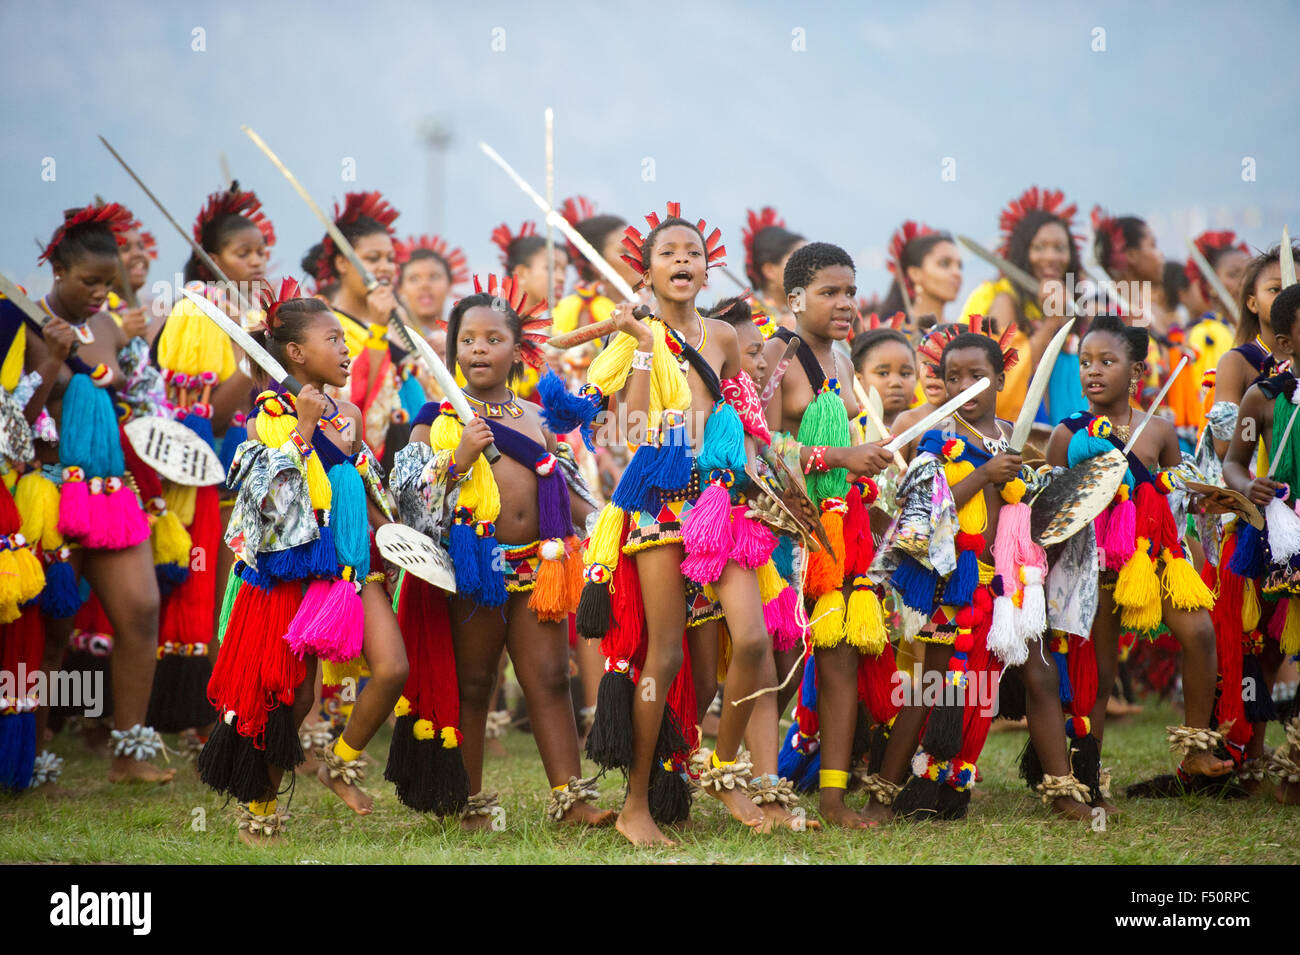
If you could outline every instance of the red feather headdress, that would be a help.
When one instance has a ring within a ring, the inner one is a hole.
[[[1194,244],[1208,263],[1212,253],[1235,249],[1249,255],[1249,249],[1245,242],[1238,242],[1235,233],[1231,230],[1204,232],[1194,239]],[[1209,302],[1211,295],[1211,291],[1208,282],[1202,274],[1194,259],[1189,257],[1185,265],[1185,273],[1190,283],[1199,286],[1203,297]]]
[[[970,315],[968,332],[985,336],[995,341],[1002,353],[1004,362],[1004,370],[1011,370],[1019,361],[1019,352],[1011,344],[1016,328],[1012,323],[999,335],[994,322],[980,315]],[[936,329],[929,333],[916,351],[937,376],[944,349],[954,338],[965,331],[957,324]]]
[[[1127,266],[1123,256],[1127,248],[1122,229],[1115,218],[1106,214],[1100,205],[1095,205],[1092,210],[1090,216],[1091,223],[1095,234],[1105,233],[1108,237],[1110,245],[1110,250],[1107,262],[1101,263],[1106,271],[1121,271]]]
[[[209,195],[195,222],[192,230],[195,241],[201,243],[204,229],[219,216],[230,214],[241,216],[259,228],[268,247],[275,245],[275,233],[272,223],[261,210],[263,205],[253,192],[240,190],[237,181],[231,183],[229,189]]]
[[[450,278],[452,286],[458,286],[468,282],[470,277],[466,255],[461,247],[451,248],[445,239],[436,235],[408,236],[405,241],[395,240],[395,257],[400,266],[408,263],[413,252],[420,248],[433,252],[444,260],[450,268]]]
[[[891,237],[888,248],[888,258],[886,266],[890,273],[905,283],[908,295],[910,299],[915,293],[913,285],[907,278],[905,274],[899,274],[901,264],[906,246],[915,239],[935,232],[928,225],[907,219]]]
[[[298,282],[292,278],[287,277],[282,280],[278,295],[269,287],[264,285],[261,292],[261,303],[266,315],[261,327],[268,332],[275,328],[277,311],[283,303],[292,299],[303,297],[301,289]]]
[[[642,251],[645,239],[635,227],[629,225],[625,230],[622,246],[626,250],[620,257],[639,273],[644,273],[646,268],[642,260]],[[721,244],[721,231],[716,228],[709,232],[706,221],[701,218],[696,224],[697,229],[705,237],[706,266],[721,265],[726,252],[725,246]],[[669,202],[666,206],[666,218],[681,218],[681,207],[679,202]],[[652,230],[663,221],[656,212],[646,215],[645,220]]]
[[[1049,213],[1064,221],[1072,243],[1077,247],[1079,243],[1079,237],[1073,233],[1074,218],[1077,213],[1077,204],[1066,205],[1064,193],[1059,190],[1041,190],[1036,185],[1026,190],[1019,198],[1012,200],[1000,214],[999,227],[1002,233],[1002,241],[997,251],[1000,256],[1007,258],[1012,235],[1016,228],[1029,212],[1037,210]]]
[[[396,235],[392,224],[400,213],[385,200],[379,191],[346,193],[342,208],[335,202],[333,213],[334,224],[340,227],[366,217],[374,220],[384,227],[390,237]],[[322,253],[317,263],[316,278],[323,285],[335,276],[332,262],[336,251],[332,237],[327,233],[322,243]]]
[[[92,205],[65,213],[65,220],[56,231],[50,242],[42,250],[37,262],[49,261],[58,247],[62,244],[71,230],[77,227],[89,224],[99,225],[108,228],[114,235],[115,239],[130,227],[133,220],[131,213],[119,203],[109,203],[102,205]]]
[[[565,199],[559,209],[562,216],[575,229],[579,223],[596,215],[597,211],[594,203],[586,197],[580,195]],[[574,244],[566,239],[570,261],[574,263],[585,261],[585,258]]]
[[[906,320],[906,314],[902,311],[895,312],[887,321],[881,319],[876,311],[860,312],[862,319],[862,332],[870,331],[886,326],[895,330],[901,329]],[[860,299],[860,303],[866,301]]]
[[[126,245],[126,234],[133,231],[138,232],[146,255],[152,260],[157,260],[158,256],[156,239],[153,234],[143,229],[143,223],[137,219],[127,209],[128,215],[132,217],[130,222],[116,233],[117,243],[120,249]]]
[[[785,227],[785,220],[779,217],[774,207],[764,206],[759,213],[747,209],[747,219],[742,235],[745,252],[745,272],[751,283],[756,287],[762,286],[762,277],[758,272],[754,259],[754,242],[758,233],[768,227]]]
[[[523,360],[535,369],[545,363],[545,357],[541,347],[548,338],[551,322],[550,316],[538,317],[545,309],[546,301],[536,303],[525,311],[524,306],[527,296],[521,283],[516,283],[513,277],[507,276],[498,281],[496,274],[488,274],[485,288],[476,274],[472,279],[475,294],[485,293],[499,298],[520,317],[522,329],[520,344]]]
[[[501,261],[504,268],[508,269],[509,248],[512,243],[519,239],[537,234],[536,224],[530,221],[521,224],[520,230],[516,233],[511,231],[507,223],[503,223],[495,228],[491,234],[492,241],[502,252]]]

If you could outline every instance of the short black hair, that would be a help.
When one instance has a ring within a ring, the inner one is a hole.
[[[465,296],[455,303],[447,319],[446,338],[447,367],[454,373],[456,366],[459,328],[464,316],[470,309],[481,306],[499,310],[504,318],[516,344],[523,340],[522,318],[509,306],[505,298],[483,292]],[[513,364],[510,373],[511,380],[519,378],[524,374],[523,362],[519,361]]]
[[[946,372],[946,362],[950,353],[957,350],[970,349],[978,349],[985,353],[995,374],[999,374],[1005,372],[1005,360],[1001,348],[995,340],[985,335],[971,332],[963,332],[953,337],[946,345],[942,353],[940,363],[940,374],[941,378]]]
[[[746,298],[741,296],[733,296],[721,300],[713,306],[702,313],[704,317],[724,321],[734,327],[740,325],[753,322],[753,311]]]
[[[707,256],[707,246],[705,237],[696,223],[679,217],[669,216],[655,225],[645,237],[641,247],[641,262],[644,270],[648,272],[655,242],[660,234],[669,228],[676,227],[683,227],[691,230],[699,237],[701,246]]]
[[[326,254],[325,238],[306,252],[300,263],[303,271],[315,277],[320,281],[328,280],[337,274],[333,264],[334,257],[343,254],[331,241],[332,252]],[[337,228],[353,249],[361,239],[373,234],[391,235],[387,226],[368,215],[358,215],[354,219],[336,222]]]
[[[813,242],[803,246],[793,252],[787,262],[784,273],[784,290],[788,296],[796,289],[806,289],[811,283],[817,272],[828,267],[845,266],[855,271],[853,260],[845,250],[831,243]]]
[[[116,235],[110,225],[104,222],[82,222],[63,231],[61,239],[57,230],[51,239],[49,257],[51,264],[69,268],[73,262],[89,256],[120,256]],[[71,209],[64,212],[65,220],[70,219],[83,210]]]
[[[907,336],[900,331],[889,326],[883,326],[860,333],[854,337],[852,345],[852,361],[855,371],[860,372],[866,363],[869,352],[880,345],[889,342],[896,342],[902,344],[914,353],[914,348]]]
[[[528,234],[514,237],[506,246],[504,250],[504,263],[507,276],[520,266],[526,266],[538,254],[544,251],[546,244],[545,235]],[[569,251],[561,236],[560,241],[554,243],[554,249],[565,256],[566,262],[569,256]]]
[[[1121,339],[1132,362],[1145,362],[1149,348],[1149,335],[1144,328],[1131,326],[1118,317],[1110,315],[1102,315],[1093,319],[1085,338],[1095,333],[1106,333]]]
[[[1296,321],[1297,311],[1300,311],[1300,283],[1289,286],[1281,291],[1274,300],[1270,308],[1269,321],[1275,335],[1280,335],[1290,337]]]

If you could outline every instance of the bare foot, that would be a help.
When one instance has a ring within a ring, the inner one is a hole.
[[[859,814],[869,825],[874,826],[889,822],[893,817],[892,807],[884,804],[873,798],[868,801]]]
[[[487,739],[485,745],[487,754],[496,758],[505,758],[509,755],[501,738],[497,737]]]
[[[565,814],[560,823],[568,825],[583,825],[593,827],[601,827],[614,823],[616,813],[612,810],[603,810],[585,801],[577,801]]]
[[[1243,778],[1239,780],[1242,789],[1252,796],[1258,795],[1263,790],[1263,781],[1258,779],[1250,778]]]
[[[149,763],[124,756],[114,758],[110,767],[108,778],[111,783],[168,783],[175,777],[175,769],[161,769]]]
[[[356,813],[360,815],[369,815],[373,810],[373,799],[358,787],[349,783],[342,777],[332,777],[327,766],[321,764],[317,772],[317,778],[324,786],[332,791],[347,805]]]
[[[1143,712],[1143,707],[1138,704],[1131,704],[1118,697],[1112,696],[1107,699],[1106,712],[1107,717],[1122,717],[1137,714]]]
[[[758,827],[763,824],[765,817],[762,811],[752,800],[743,788],[739,788],[716,790],[712,786],[703,790],[708,795],[721,803],[726,807],[732,818],[746,826],[753,827]]]
[[[1274,797],[1279,804],[1288,805],[1300,805],[1300,783],[1282,782],[1276,785],[1274,792]]]
[[[764,817],[762,824],[757,828],[758,832],[766,834],[778,829],[788,829],[795,831],[820,830],[821,826],[820,821],[813,819],[808,819],[804,813],[797,814],[787,809],[779,803],[766,803],[759,807]]]
[[[860,829],[875,828],[879,826],[879,821],[864,816],[852,810],[843,803],[842,798],[829,800],[823,798],[820,803],[819,810],[820,814],[827,825],[841,828]]]
[[[110,744],[111,736],[111,730],[108,725],[94,721],[88,721],[83,724],[81,737],[83,745],[88,752],[101,757],[109,757],[113,752]]]
[[[639,846],[661,845],[671,847],[677,845],[674,841],[666,837],[654,822],[647,807],[641,808],[630,808],[626,805],[615,821],[615,828],[634,845]]]
[[[492,818],[490,815],[478,814],[463,815],[460,821],[461,828],[465,831],[490,831],[492,826]]]
[[[1090,821],[1092,817],[1092,811],[1091,807],[1068,796],[1054,798],[1051,805],[1053,813],[1063,818],[1078,821]]]
[[[1212,753],[1202,750],[1185,757],[1180,767],[1186,774],[1194,776],[1219,777],[1224,776],[1233,771],[1233,765],[1230,760],[1220,759]]]
[[[1103,797],[1093,801],[1090,805],[1094,808],[1102,808],[1107,818],[1116,819],[1123,815],[1123,811],[1109,800]]]

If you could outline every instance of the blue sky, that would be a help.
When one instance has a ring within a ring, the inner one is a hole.
[[[324,206],[349,189],[381,189],[401,211],[399,234],[429,230],[431,199],[419,122],[433,116],[453,131],[446,162],[445,232],[480,272],[498,266],[490,229],[534,217],[535,209],[476,148],[486,139],[540,189],[543,185],[543,109],[556,109],[557,196],[580,192],[631,221],[671,200],[723,229],[733,271],[741,272],[743,210],[771,203],[807,238],[841,243],[858,258],[860,286],[884,290],[881,249],[904,217],[993,240],[999,208],[1030,184],[1061,188],[1081,207],[1080,230],[1093,203],[1150,219],[1167,256],[1182,258],[1189,229],[1235,227],[1253,246],[1275,243],[1284,220],[1300,232],[1294,180],[1300,73],[1292,67],[1300,7],[1293,3],[922,4],[699,2],[687,4],[529,3],[151,3],[5,1],[0,7],[0,32],[10,45],[0,65],[0,164],[6,227],[0,237],[0,269],[38,290],[49,285],[32,238],[48,239],[64,208],[87,203],[96,192],[129,205],[159,239],[162,255],[150,279],[171,276],[187,255],[182,243],[94,138],[103,132],[188,229],[206,194],[220,186],[219,154],[226,154],[237,178],[261,196],[280,236],[272,262],[289,274],[322,230],[285,181],[238,130],[241,122],[257,129]],[[991,271],[968,256],[966,291]],[[347,159],[355,160],[356,182],[342,181]],[[947,158],[956,180],[940,177]],[[54,181],[41,177],[53,158]]]

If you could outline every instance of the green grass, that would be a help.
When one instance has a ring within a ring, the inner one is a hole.
[[[177,781],[165,787],[112,786],[105,781],[106,763],[81,751],[79,741],[61,735],[54,748],[68,760],[58,788],[0,798],[0,862],[30,862],[211,864],[236,863],[701,863],[918,862],[1164,864],[1279,864],[1300,862],[1299,808],[1281,807],[1269,797],[1223,802],[1197,798],[1151,801],[1117,798],[1124,818],[1110,821],[1105,832],[1053,819],[1015,776],[1015,762],[1025,737],[1021,731],[992,734],[980,765],[985,781],[976,788],[969,818],[962,823],[896,824],[872,832],[784,832],[764,837],[739,829],[711,799],[697,800],[690,825],[672,832],[681,844],[674,848],[635,851],[613,830],[581,831],[549,825],[543,819],[546,785],[531,737],[517,731],[506,738],[507,757],[488,757],[486,783],[501,792],[507,828],[499,832],[464,834],[455,823],[413,813],[399,804],[381,774],[389,734],[385,728],[370,749],[377,762],[366,785],[377,799],[373,815],[358,818],[311,777],[298,777],[287,841],[281,847],[252,849],[237,842],[232,812],[196,779],[191,765],[180,761]],[[1161,730],[1176,719],[1171,708],[1149,702],[1145,714],[1108,726],[1105,764],[1113,769],[1117,795],[1127,784],[1173,767]],[[606,777],[601,803],[614,808],[621,799],[621,777]],[[206,832],[192,829],[196,808],[206,812]],[[1269,745],[1281,742],[1276,726],[1270,728]],[[859,805],[864,796],[850,795],[850,804]]]

